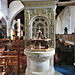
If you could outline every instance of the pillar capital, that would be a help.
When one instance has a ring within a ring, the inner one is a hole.
[[[21,2],[25,5],[25,9],[29,9],[40,8],[54,8],[54,7],[58,0],[21,0]]]

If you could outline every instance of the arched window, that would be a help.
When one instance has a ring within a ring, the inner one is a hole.
[[[69,15],[68,27],[68,32],[71,33],[71,17]]]

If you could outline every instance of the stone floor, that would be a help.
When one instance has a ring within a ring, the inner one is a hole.
[[[58,72],[56,70],[54,75],[64,75]],[[20,75],[25,75],[25,73],[20,73]]]
[[[20,75],[25,75],[25,73],[20,73]]]
[[[59,72],[55,71],[55,74],[53,75],[60,75],[64,75]]]

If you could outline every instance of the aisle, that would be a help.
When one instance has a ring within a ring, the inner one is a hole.
[[[60,72],[65,75],[75,75],[75,72],[73,70],[73,66],[71,65],[56,65],[55,68],[56,71]]]

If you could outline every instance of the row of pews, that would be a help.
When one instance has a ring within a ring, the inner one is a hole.
[[[75,40],[75,34],[57,34],[56,37],[57,39],[61,39],[65,41],[67,41],[74,42]]]
[[[12,41],[6,44],[5,45],[5,51],[9,49],[9,50],[13,49],[13,51],[16,50],[18,50],[18,46],[19,46],[19,50],[24,50],[25,48],[25,40],[20,40],[19,44],[17,39],[15,42],[13,39],[13,41],[11,40]]]
[[[12,75],[13,74],[13,75],[17,75],[18,74],[18,72],[24,72],[27,65],[27,58],[26,58],[26,55],[24,54],[24,49],[25,49],[24,42],[26,42],[23,40],[20,41],[20,43],[18,43],[18,41],[10,41],[10,42],[5,44],[5,50],[4,51],[0,51],[0,75],[1,73],[6,73],[2,75]],[[18,44],[19,48],[17,47]],[[18,50],[19,50],[19,53],[18,53]],[[19,66],[18,66],[18,63],[19,63]],[[18,56],[20,56],[18,57]],[[19,54],[19,55],[18,54]],[[19,59],[18,59],[19,58]]]
[[[9,39],[0,39],[0,48],[6,47],[5,46],[5,44],[9,43],[11,40]]]
[[[56,52],[58,59],[58,61],[57,61],[59,65],[73,65],[74,61],[74,45],[69,42],[70,43],[66,43],[66,40],[61,39],[63,40],[61,41],[60,39],[62,38],[57,38],[56,41]],[[73,41],[74,39],[71,40],[70,38],[69,40],[67,39],[67,41],[75,42]],[[67,38],[67,34],[66,37]],[[74,38],[74,37],[73,36],[73,38]]]

